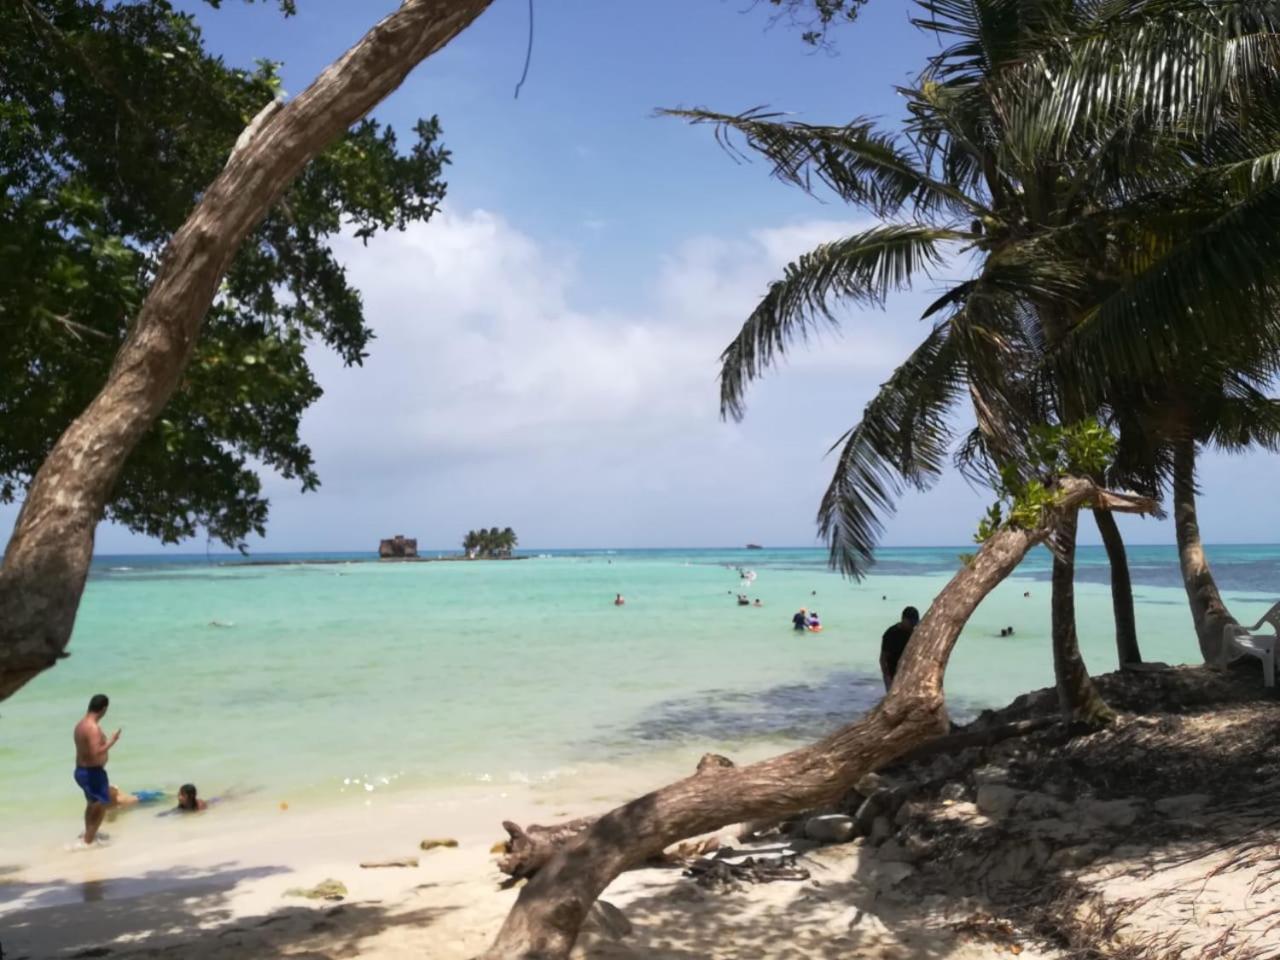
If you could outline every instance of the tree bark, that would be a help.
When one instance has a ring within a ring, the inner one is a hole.
[[[598,817],[583,817],[553,825],[532,825],[523,828],[510,821],[504,821],[502,825],[509,835],[503,855],[497,862],[498,869],[509,876],[512,881],[532,876],[553,857],[557,851],[595,823]],[[1057,717],[1038,717],[943,736],[931,739],[891,762],[889,767],[912,763],[942,754],[955,753],[976,746],[986,747],[1014,737],[1028,736],[1060,723]],[[738,824],[743,829],[738,838],[779,823],[777,819]],[[664,850],[667,857],[682,855],[681,848],[691,841],[680,841]],[[707,754],[703,759],[704,765],[713,755]],[[714,838],[716,832],[705,834]]]
[[[178,387],[212,299],[238,247],[307,164],[402,83],[412,69],[467,27],[493,0],[406,0],[293,100],[269,105],[241,135],[222,170],[165,249],[154,281],[99,394],[59,438],[30,485],[0,568],[0,701],[65,654],[92,554],[94,530],[126,459]]]
[[[1226,640],[1227,628],[1239,625],[1223,602],[1207,560],[1198,530],[1195,478],[1196,446],[1194,439],[1189,436],[1174,441],[1173,492],[1176,535],[1181,571],[1202,656],[1206,664],[1223,667],[1231,659],[1230,646]]]
[[[1051,627],[1055,678],[1062,712],[1066,722],[1100,727],[1114,719],[1114,713],[1102,698],[1092,681],[1079,649],[1074,606],[1074,565],[1078,512],[1069,512],[1062,515],[1054,535],[1054,553],[1052,573]]]
[[[967,620],[982,599],[1011,572],[1034,544],[1043,541],[1063,515],[1071,515],[1088,499],[1119,508],[1149,512],[1156,506],[1149,501],[1106,494],[1086,480],[1068,479],[1061,484],[1056,514],[1037,530],[1002,529],[990,538],[937,596],[909,642],[893,687],[883,700],[865,716],[812,745],[745,767],[701,763],[697,773],[606,813],[561,847],[524,887],[486,957],[490,960],[557,960],[568,955],[591,904],[617,875],[661,851],[674,842],[736,822],[773,819],[836,801],[861,777],[948,729],[942,682],[948,658]]]
[[[598,818],[594,817],[582,817],[562,823],[546,826],[536,824],[523,828],[511,821],[504,821],[502,826],[509,836],[504,854],[498,861],[499,870],[515,880],[532,876],[551,859],[556,850],[592,826]]]
[[[1115,518],[1108,510],[1093,510],[1093,515],[1108,556],[1115,627],[1118,664],[1122,670],[1126,664],[1137,664],[1142,662],[1136,631],[1136,623],[1132,585],[1124,542]]]

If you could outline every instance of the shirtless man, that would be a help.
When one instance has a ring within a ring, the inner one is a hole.
[[[75,781],[86,797],[85,829],[81,838],[86,845],[92,845],[98,837],[98,832],[111,800],[110,787],[105,768],[109,751],[119,739],[122,731],[118,729],[108,741],[99,724],[107,711],[110,699],[104,694],[94,694],[89,703],[87,713],[75,726],[74,735],[76,755]]]

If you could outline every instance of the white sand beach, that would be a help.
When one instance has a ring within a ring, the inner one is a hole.
[[[563,808],[555,811],[531,795],[494,801],[459,795],[398,801],[373,820],[362,810],[353,815],[331,812],[279,811],[277,816],[218,811],[202,816],[185,837],[162,844],[137,842],[124,819],[117,821],[110,846],[90,851],[59,851],[0,880],[0,940],[8,957],[181,957],[205,960],[258,957],[468,958],[488,945],[517,892],[503,889],[490,847],[501,836],[501,818],[587,812]],[[969,942],[949,927],[966,905],[937,898],[912,906],[886,897],[895,875],[860,861],[863,845],[847,844],[817,849],[802,859],[812,876],[807,882],[777,882],[730,893],[707,892],[680,877],[680,868],[644,869],[624,874],[603,897],[622,911],[634,929],[616,941],[597,924],[590,924],[576,952],[581,957],[734,957],[819,958],[851,955],[892,959],[931,955],[970,960],[1006,953],[981,942]],[[339,880],[348,892],[342,903],[286,895],[291,888],[308,888],[328,879]],[[361,869],[360,862],[417,856],[418,867]],[[458,840],[458,847],[419,851],[420,839],[445,836]],[[1024,957],[1053,956],[1028,949]]]

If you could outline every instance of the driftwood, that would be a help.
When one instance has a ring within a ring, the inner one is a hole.
[[[556,851],[595,823],[599,817],[588,816],[553,825],[532,825],[523,828],[508,820],[501,824],[509,835],[496,866],[513,881],[530,877],[549,861]],[[911,763],[937,755],[957,752],[975,746],[990,746],[1010,738],[1029,735],[1060,723],[1060,718],[1055,716],[1011,722],[942,736],[928,741],[893,761],[890,766]],[[740,840],[778,822],[774,820],[767,823],[740,823],[681,840],[665,849],[660,859],[667,862],[687,860],[722,848],[728,838]],[[712,758],[724,760],[708,753],[699,765],[700,770]]]
[[[532,876],[549,861],[556,851],[595,824],[599,817],[587,816],[549,826],[533,825],[523,828],[508,820],[501,824],[509,836],[497,865],[513,881]],[[668,852],[666,859],[684,859],[706,853],[718,848],[721,831],[709,831],[705,836],[681,838],[677,847]],[[700,771],[715,767],[733,767],[732,761],[720,755],[708,753],[701,758],[696,769]]]
[[[181,383],[206,314],[227,269],[243,241],[307,165],[401,84],[411,70],[454,38],[488,7],[492,0],[404,0],[292,101],[268,104],[242,134],[217,177],[205,188],[197,205],[163,250],[155,278],[99,393],[56,442],[30,484],[0,567],[0,701],[65,655],[92,554],[94,531],[126,460]]]
[[[674,842],[737,822],[774,819],[838,801],[864,774],[890,763],[949,729],[941,686],[946,664],[963,627],[983,598],[1015,568],[1030,548],[1043,541],[1062,518],[1088,503],[1135,512],[1150,512],[1157,506],[1150,500],[1107,494],[1085,479],[1065,478],[1059,483],[1055,506],[1036,530],[1004,528],[987,540],[935,599],[908,644],[899,673],[888,695],[862,718],[809,746],[745,767],[706,763],[692,776],[655,791],[604,814],[559,847],[526,884],[485,957],[491,960],[567,958],[590,907],[606,886],[623,871],[661,852]]]
[[[558,848],[584,831],[597,821],[598,817],[582,817],[559,824],[549,826],[533,825],[523,828],[510,821],[504,821],[502,825],[509,835],[504,852],[498,863],[498,868],[514,880],[530,877],[547,862]]]

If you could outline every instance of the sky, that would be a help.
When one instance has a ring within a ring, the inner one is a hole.
[[[272,503],[268,534],[250,541],[252,551],[367,550],[394,532],[417,537],[425,547],[452,548],[472,526],[513,526],[527,547],[815,545],[814,513],[833,466],[826,453],[927,328],[918,318],[948,275],[890,301],[885,310],[849,311],[839,331],[797,347],[783,364],[750,389],[745,420],[729,424],[718,418],[717,357],[785,263],[808,248],[871,223],[860,212],[777,183],[764,163],[737,160],[718,147],[709,129],[654,115],[660,107],[703,106],[730,113],[763,105],[818,123],[901,114],[894,84],[909,81],[933,46],[909,25],[906,0],[871,0],[856,23],[833,32],[834,50],[815,51],[766,4],[744,0],[535,0],[532,60],[520,97],[513,97],[529,38],[526,0],[498,0],[473,26],[419,68],[374,114],[406,133],[419,116],[439,115],[451,157],[445,206],[431,221],[360,244],[342,239],[337,246],[377,336],[363,367],[346,368],[320,347],[310,357],[325,394],[302,421],[323,485],[305,496],[290,482],[263,476]],[[390,0],[298,0],[299,15],[285,20],[271,4],[186,2],[204,26],[208,48],[233,65],[280,60],[287,93],[295,94],[396,4]],[[1269,454],[1227,458],[1203,458],[1201,523],[1208,542],[1275,541],[1280,500],[1268,494],[1277,464]],[[966,544],[991,496],[950,473],[931,492],[907,496],[886,529],[886,545]],[[99,553],[155,552],[159,543],[104,523],[95,544]],[[1169,522],[1121,518],[1131,543],[1173,542]],[[1098,542],[1091,524],[1082,524],[1082,543]],[[173,549],[205,552],[203,539]],[[0,525],[12,525],[13,509],[0,511]]]

